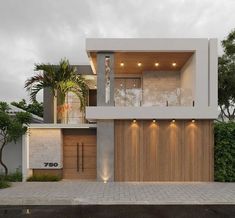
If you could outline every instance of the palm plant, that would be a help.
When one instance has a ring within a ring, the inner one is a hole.
[[[54,123],[58,122],[57,121],[57,100],[60,104],[60,106],[65,104],[66,95],[70,92],[75,94],[79,98],[80,102],[80,111],[84,111],[86,104],[87,95],[88,91],[88,87],[83,77],[77,74],[74,66],[70,66],[68,59],[62,59],[58,65],[44,64],[35,64],[35,69],[38,73],[34,76],[26,80],[25,84],[25,88],[30,92],[30,98],[32,101],[35,100],[37,95],[39,91],[45,88],[49,88],[54,96]]]

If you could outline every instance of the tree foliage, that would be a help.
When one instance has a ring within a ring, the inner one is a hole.
[[[11,102],[11,104],[28,112],[36,115],[40,117],[43,117],[43,105],[42,101],[40,104],[37,100],[33,100],[32,103],[27,104],[26,100],[24,99],[23,99],[18,102]]]
[[[36,75],[26,80],[25,84],[25,88],[30,92],[30,97],[32,101],[36,100],[36,96],[40,90],[45,88],[49,88],[55,97],[58,97],[61,103],[63,104],[67,93],[71,92],[77,95],[80,100],[80,110],[84,110],[86,103],[88,88],[87,84],[82,76],[77,74],[76,68],[70,65],[68,59],[62,59],[58,65],[46,64],[35,64],[35,70],[37,73]],[[57,92],[59,95],[57,96]]]
[[[218,60],[218,74],[219,82],[218,87],[219,99],[219,103],[218,101],[221,111],[221,115],[222,119],[226,118],[229,120],[234,120],[235,118],[235,30],[233,30],[227,37],[226,39],[222,41],[222,45],[224,52],[224,53]]]
[[[3,155],[3,150],[6,145],[11,142],[16,142],[27,130],[27,126],[29,123],[31,119],[31,117],[30,113],[26,112],[19,112],[14,115],[8,113],[9,107],[9,105],[5,102],[0,102],[0,165],[4,168],[5,174],[6,176],[8,173],[8,169],[6,165],[4,164],[2,159]]]

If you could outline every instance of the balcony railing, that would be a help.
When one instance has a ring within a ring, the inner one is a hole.
[[[143,106],[141,107],[158,106],[194,106],[194,101],[192,95],[192,90],[190,89],[177,88],[173,90],[151,90],[151,91],[147,89],[143,90],[138,88],[134,88],[130,89],[115,89],[114,99],[115,103],[115,106],[131,106],[136,107]]]

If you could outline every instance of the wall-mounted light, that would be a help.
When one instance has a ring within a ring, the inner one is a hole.
[[[159,65],[158,61],[157,63],[156,61],[155,66],[158,67]]]
[[[137,122],[136,119],[133,119],[133,123],[136,123]]]
[[[106,184],[107,183],[107,179],[105,179],[102,181]]]
[[[122,61],[120,64],[121,67],[124,67],[124,63]]]
[[[142,65],[141,61],[140,63],[139,61],[137,64],[138,67],[141,67]]]
[[[176,67],[177,63],[176,65],[176,62],[173,62],[172,65],[174,67]]]
[[[192,119],[192,123],[195,123],[195,119]]]
[[[176,120],[174,119],[172,119],[172,123],[175,123]]]
[[[151,122],[156,123],[156,119],[152,119],[154,120]]]

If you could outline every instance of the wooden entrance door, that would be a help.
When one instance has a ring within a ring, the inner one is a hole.
[[[92,180],[96,179],[96,129],[80,129],[78,130],[64,130],[63,133],[63,179],[77,179]]]

